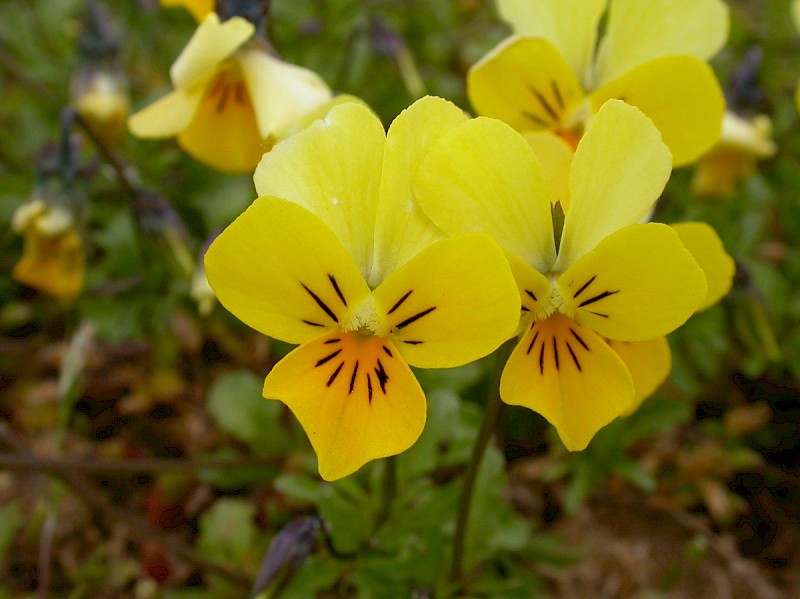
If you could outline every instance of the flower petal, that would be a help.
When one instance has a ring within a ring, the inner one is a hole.
[[[528,313],[538,318],[542,313],[548,309],[552,286],[550,280],[516,255],[506,252],[506,257],[517,285],[521,301],[521,307],[523,315]]]
[[[513,335],[519,319],[520,309],[519,295],[510,269],[498,245],[486,235],[474,233],[441,240],[428,247],[387,278],[373,293],[376,310],[403,355],[410,364],[424,368],[444,368],[458,366],[485,356]]]
[[[541,166],[544,177],[551,194],[551,201],[554,205],[559,201],[565,213],[569,206],[569,174],[573,157],[573,149],[563,138],[550,132],[529,132],[522,134],[533,150],[537,160]]]
[[[541,0],[534,2],[527,0],[497,0],[499,14],[512,28],[515,33],[535,37],[544,38],[558,48],[575,73],[582,77],[588,74],[589,67],[595,48],[599,20],[606,8],[607,0]]]
[[[693,161],[709,150],[719,140],[725,108],[725,100],[715,74],[709,65],[697,58],[690,56],[671,56],[649,61],[633,69],[594,92],[590,98],[592,109],[596,110],[610,98],[620,98],[637,107],[650,118],[661,133],[665,143],[672,153],[673,166],[680,166]]]
[[[254,170],[266,149],[259,134],[252,102],[240,73],[225,70],[217,74],[208,87],[198,106],[191,122],[178,135],[178,143],[188,153],[198,160],[221,171],[231,173],[249,173]]]
[[[712,57],[724,44],[728,36],[729,22],[728,8],[722,0],[619,0],[612,0],[606,34],[599,46],[596,75],[599,84],[605,83],[650,60],[672,55],[689,55],[704,59]]]
[[[572,112],[585,96],[581,86],[566,60],[550,42],[544,39],[514,36],[501,43],[470,69],[467,76],[467,93],[474,110],[481,115],[500,119],[519,131],[555,129],[565,126]]]
[[[260,332],[290,343],[304,343],[341,323],[345,323],[369,295],[370,291],[353,261],[334,234],[319,218],[295,204],[274,198],[259,198],[216,238],[205,255],[205,265],[208,281],[222,304],[239,319]]]
[[[216,13],[211,12],[201,23],[170,69],[171,80],[176,88],[184,88],[189,87],[202,80],[221,63],[228,58],[248,40],[255,32],[255,26],[241,17],[234,17],[221,24]]]
[[[240,65],[253,101],[260,134],[262,139],[272,138],[279,139],[284,137],[305,115],[314,111],[329,100],[332,95],[326,83],[313,71],[285,62],[271,56],[259,47],[239,52],[236,58]]]
[[[297,348],[275,365],[265,380],[263,394],[266,398],[281,400],[291,409],[307,434],[318,457],[319,471],[323,479],[330,481],[349,475],[371,460],[397,454],[409,448],[420,435],[426,421],[426,403],[424,394],[413,374],[390,341],[354,333],[329,333]]]
[[[375,229],[375,258],[369,282],[375,288],[381,281],[420,251],[442,237],[442,233],[423,212],[414,199],[412,193],[412,182],[424,153],[430,145],[447,131],[467,120],[467,116],[453,104],[440,98],[424,97],[402,112],[393,122],[387,135]]]
[[[182,6],[191,12],[197,22],[202,22],[205,17],[214,10],[214,0],[160,0],[160,4],[164,6]]]
[[[143,138],[162,138],[175,136],[189,125],[193,119],[205,91],[205,86],[198,85],[188,89],[177,89],[132,115],[128,120],[128,127],[133,135]]]
[[[414,185],[414,192],[418,203],[435,224],[449,235],[477,231],[490,235],[507,251],[517,255],[542,272],[554,261],[555,253],[551,215],[550,194],[533,151],[524,138],[502,122],[485,118],[477,118],[463,124],[441,137],[421,162]]]
[[[646,340],[665,335],[683,324],[693,313],[706,295],[707,290],[705,276],[689,251],[685,249],[678,236],[669,226],[657,223],[629,226],[607,237],[593,250],[576,262],[557,279],[557,286],[564,301],[563,309],[565,313],[609,339],[631,341]]]
[[[599,111],[581,140],[574,156],[570,176],[570,205],[566,215],[556,268],[561,271],[594,247],[609,234],[626,226],[639,222],[650,210],[662,191],[671,173],[671,157],[653,123],[637,109],[619,101],[608,101]]]
[[[635,400],[630,409],[625,411],[622,415],[628,415],[634,412],[646,398],[653,394],[656,390],[667,378],[671,369],[671,355],[669,345],[665,337],[659,337],[653,340],[633,342],[608,341],[609,345],[624,362],[632,378],[635,392]]]
[[[512,353],[502,374],[500,385],[500,397],[508,404],[525,406],[544,416],[557,430],[565,446],[572,451],[584,449],[597,431],[630,408],[634,399],[634,389],[631,377],[622,361],[599,336],[590,329],[561,315],[556,315],[546,320],[535,321]]]
[[[355,260],[366,279],[371,269],[376,212],[385,140],[383,127],[378,118],[367,108],[355,103],[346,103],[334,107],[324,119],[315,122],[306,129],[279,144],[263,157],[254,175],[254,181],[258,194],[280,197],[302,206],[315,214],[333,230]]]
[[[672,225],[673,230],[676,231],[681,241],[694,258],[706,276],[708,290],[706,296],[697,309],[702,310],[714,304],[724,297],[731,289],[735,272],[735,263],[725,250],[721,240],[713,228],[705,223],[699,222],[686,222]]]

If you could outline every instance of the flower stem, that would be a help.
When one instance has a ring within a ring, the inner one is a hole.
[[[496,354],[494,372],[489,388],[483,422],[479,431],[465,475],[459,503],[453,546],[453,554],[449,580],[456,582],[461,580],[467,529],[475,484],[482,460],[496,427],[502,405],[499,393],[499,385],[502,372],[506,362],[517,341],[515,337],[504,343]]]
[[[397,491],[397,469],[396,456],[389,456],[383,460],[384,464],[384,468],[382,484],[381,501],[376,517],[374,525],[373,534],[377,532],[389,518],[393,501]]]

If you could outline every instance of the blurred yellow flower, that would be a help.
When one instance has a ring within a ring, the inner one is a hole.
[[[160,3],[164,6],[182,6],[191,12],[197,22],[202,22],[207,15],[214,11],[215,0],[160,0]]]
[[[751,176],[754,172],[757,161],[772,157],[778,149],[771,138],[772,128],[770,119],[765,115],[759,115],[751,120],[744,119],[729,111],[725,113],[721,138],[709,152],[698,161],[692,182],[692,189],[695,194],[703,196],[717,196],[728,197],[734,194],[738,182]]]
[[[14,231],[24,236],[24,248],[22,257],[11,273],[17,281],[46,293],[63,302],[71,301],[82,289],[85,264],[85,253],[82,240],[73,217],[66,209],[46,203],[40,199],[34,199],[25,203],[17,209],[13,217],[12,226]]]
[[[422,210],[448,235],[480,230],[494,238],[505,251],[514,273],[522,302],[523,336],[504,369],[499,390],[504,402],[530,407],[553,423],[568,450],[583,450],[600,427],[631,410],[662,381],[670,359],[663,336],[682,325],[694,312],[729,288],[733,264],[723,251],[705,251],[720,240],[705,224],[686,232],[658,223],[645,223],[670,174],[672,158],[653,123],[636,108],[612,99],[599,110],[577,147],[568,172],[569,202],[561,230],[553,228],[553,193],[529,143],[506,124],[481,117],[458,126],[434,143],[420,165],[413,189]]]
[[[442,99],[425,97],[397,116],[386,135],[377,116],[358,104],[339,105],[323,118],[266,154],[253,177],[260,197],[212,243],[204,258],[207,278],[221,304],[254,329],[298,347],[274,366],[264,382],[263,396],[285,402],[303,427],[317,455],[320,475],[328,481],[347,476],[371,460],[400,453],[417,441],[426,420],[426,398],[409,366],[439,368],[458,366],[487,355],[515,333],[520,303],[514,279],[501,250],[486,234],[473,233],[446,239],[413,203],[411,177],[429,144],[467,118],[462,111]]]
[[[205,18],[172,67],[170,74],[175,90],[129,118],[130,131],[138,137],[155,138],[176,136],[180,146],[196,159],[222,171],[236,173],[252,172],[263,154],[279,140],[292,134],[306,122],[310,114],[318,113],[331,103],[331,92],[323,80],[313,72],[275,58],[253,37],[255,29],[251,23],[240,17],[234,17],[222,23],[214,12]]]
[[[710,149],[719,137],[725,102],[716,77],[705,60],[714,55],[726,41],[728,29],[728,9],[722,0],[611,0],[604,36],[597,42],[598,23],[606,10],[607,0],[497,0],[500,13],[517,34],[507,39],[471,68],[467,77],[468,97],[478,114],[501,119],[519,131],[551,131],[566,137],[573,146],[593,116],[608,99],[617,98],[637,107],[654,122],[671,152],[675,167],[693,161]]]
[[[130,111],[126,76],[120,71],[92,65],[77,72],[71,83],[71,97],[75,109],[95,135],[107,143],[113,143],[119,140],[125,129],[125,124]]]

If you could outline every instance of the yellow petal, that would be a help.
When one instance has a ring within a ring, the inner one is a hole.
[[[355,260],[365,278],[370,274],[372,261],[376,212],[385,140],[383,127],[378,118],[366,107],[353,103],[345,103],[333,108],[324,119],[315,122],[306,129],[279,144],[263,157],[254,175],[254,181],[258,194],[280,197],[302,206],[322,219],[336,234]]]
[[[160,3],[164,6],[182,6],[191,12],[196,21],[201,22],[208,14],[214,10],[214,0],[160,0]]]
[[[426,404],[424,394],[413,374],[390,341],[353,332],[345,334],[330,333],[299,347],[275,365],[265,380],[263,394],[266,398],[281,400],[291,409],[307,434],[317,455],[320,475],[326,480],[335,480],[353,473],[368,461],[397,454],[409,448],[420,435],[426,421]]]
[[[512,28],[515,33],[533,37],[544,38],[558,48],[575,73],[582,78],[588,74],[588,69],[596,45],[598,23],[606,8],[607,0],[540,0],[535,2],[528,0],[497,0],[499,14]]]
[[[241,74],[235,67],[223,69],[212,79],[199,104],[192,120],[178,135],[178,143],[188,153],[196,159],[220,171],[232,173],[249,173],[254,170],[266,149],[259,134],[252,102]]]
[[[386,330],[410,364],[424,368],[444,368],[458,366],[485,356],[513,335],[519,319],[520,303],[518,291],[509,267],[499,247],[488,236],[474,233],[441,240],[428,247],[387,278],[373,293],[376,310],[385,320]]]
[[[566,60],[552,44],[543,38],[517,37],[509,38],[500,44],[470,69],[467,76],[467,93],[474,110],[481,115],[500,119],[519,131],[567,128],[571,114],[584,98],[583,90]]]
[[[559,201],[565,213],[569,207],[569,174],[573,157],[573,148],[559,136],[549,132],[526,132],[524,137],[534,151],[537,160],[541,166],[547,186],[551,193],[551,201],[554,204]]]
[[[314,215],[295,204],[274,198],[259,198],[216,238],[205,255],[205,267],[208,281],[222,305],[246,324],[265,334],[290,343],[304,343],[317,336],[323,331],[345,323],[369,295],[369,290],[353,261],[331,230]]]
[[[673,166],[680,166],[693,161],[706,152],[719,140],[725,106],[725,100],[713,70],[702,60],[689,56],[671,56],[650,61],[633,69],[594,92],[591,96],[592,109],[596,110],[610,98],[619,98],[637,107],[650,118],[661,133],[664,142],[673,154]]]
[[[606,34],[599,47],[596,75],[599,84],[605,83],[650,60],[673,55],[691,55],[705,60],[713,56],[724,44],[727,39],[729,26],[728,8],[722,0],[612,0]]]
[[[85,268],[85,251],[80,237],[74,228],[53,236],[43,235],[33,227],[26,230],[23,256],[13,269],[12,274],[17,281],[44,292],[63,302],[71,301],[82,290]]]
[[[422,156],[431,144],[449,130],[468,119],[466,115],[452,103],[436,97],[424,97],[402,112],[393,122],[387,134],[375,231],[375,258],[369,280],[371,286],[375,287],[389,274],[394,271],[423,249],[442,237],[442,233],[421,210],[412,196],[412,182]]]
[[[551,284],[549,279],[532,267],[526,262],[516,255],[506,252],[506,257],[517,285],[521,301],[522,315],[530,314],[539,319],[549,307],[549,302],[551,291]]]
[[[635,393],[635,399],[633,405],[621,415],[625,416],[633,413],[640,405],[648,397],[665,381],[671,369],[671,355],[669,345],[665,337],[660,337],[652,340],[635,342],[609,341],[609,345],[623,361],[632,377]]]
[[[535,321],[512,353],[502,374],[500,386],[501,399],[508,404],[525,406],[544,416],[557,430],[565,446],[572,451],[584,449],[598,430],[629,409],[634,402],[634,389],[631,377],[622,361],[597,334],[588,328],[561,315],[556,315],[546,320]]]
[[[697,222],[689,222],[671,225],[677,233],[681,241],[694,258],[706,276],[708,290],[705,298],[698,307],[698,311],[707,308],[722,299],[731,289],[735,272],[735,264],[733,259],[727,254],[721,241],[714,229],[705,223]]]
[[[187,88],[205,79],[217,66],[228,58],[248,40],[255,33],[255,28],[251,23],[240,17],[234,17],[221,24],[216,13],[210,13],[198,27],[194,34],[172,66],[170,72],[173,85],[177,88]]]
[[[706,295],[707,290],[704,273],[671,227],[658,223],[629,226],[607,237],[593,250],[577,261],[558,278],[557,285],[564,302],[563,309],[565,313],[609,339],[631,341],[646,340],[665,335],[677,328],[691,316]]]
[[[128,122],[129,129],[134,136],[145,138],[158,138],[171,137],[176,135],[190,124],[201,101],[205,90],[204,86],[198,85],[188,89],[177,89],[129,117]]]
[[[638,222],[649,213],[662,191],[671,173],[669,152],[662,142],[659,133],[650,120],[638,110],[617,100],[606,103],[599,111],[579,144],[573,159],[570,175],[570,204],[565,216],[564,228],[556,268],[562,270],[594,247],[605,237],[621,228]]]
[[[437,226],[449,235],[477,231],[483,232],[494,238],[505,250],[522,258],[540,271],[546,271],[553,261],[555,254],[549,192],[540,167],[531,148],[523,137],[501,122],[493,119],[479,118],[464,123],[445,135],[433,146],[420,164],[414,186],[415,197],[423,210]]]
[[[330,99],[332,95],[326,83],[313,71],[287,63],[271,56],[259,47],[238,52],[236,58],[240,65],[251,96],[258,124],[258,128],[262,139],[272,138],[281,139],[306,115],[316,110]]]

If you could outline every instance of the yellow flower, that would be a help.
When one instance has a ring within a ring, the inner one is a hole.
[[[182,6],[191,12],[197,22],[202,22],[207,15],[214,11],[215,1],[213,0],[160,0],[160,3],[164,6]]]
[[[710,149],[719,137],[725,103],[717,79],[705,60],[714,55],[725,42],[728,29],[728,9],[721,0],[611,0],[605,34],[596,46],[598,24],[606,9],[607,0],[497,0],[501,16],[510,23],[516,34],[503,42],[470,69],[467,80],[468,94],[473,107],[479,114],[503,120],[520,132],[546,130],[561,134],[574,144],[591,118],[609,98],[621,99],[637,107],[654,122],[671,152],[675,167],[691,162]]]
[[[560,242],[556,242],[551,213],[552,195],[532,148],[524,138],[502,122],[484,117],[462,124],[436,141],[420,164],[414,186],[415,197],[423,210],[447,235],[476,231],[490,234],[505,251],[514,272],[522,301],[522,337],[504,369],[499,390],[505,402],[529,407],[549,419],[569,450],[582,450],[601,427],[634,407],[638,395],[649,393],[661,380],[665,357],[663,337],[686,321],[695,311],[729,285],[731,279],[716,281],[717,272],[732,272],[728,256],[711,253],[693,257],[718,240],[709,227],[692,228],[687,234],[661,223],[644,223],[671,173],[671,157],[652,122],[636,108],[614,99],[603,105],[577,147],[568,172],[569,206],[565,213]]]
[[[488,236],[477,233],[445,239],[414,204],[410,180],[427,145],[467,118],[459,109],[442,99],[425,97],[403,112],[385,135],[379,119],[362,105],[347,104],[333,108],[327,117],[279,145],[262,159],[254,178],[260,197],[213,242],[204,259],[208,280],[222,305],[251,327],[273,337],[300,346],[275,365],[264,382],[263,396],[285,402],[303,426],[317,455],[320,474],[327,481],[347,476],[368,461],[402,452],[417,440],[426,420],[426,398],[408,365],[438,369],[460,365],[487,355],[513,334],[518,322],[519,296],[504,254]]]
[[[734,193],[737,182],[752,176],[757,161],[772,157],[778,149],[771,139],[771,121],[766,115],[760,115],[751,120],[746,120],[731,112],[725,112],[721,138],[711,151],[699,160],[692,182],[692,191],[698,195],[730,197]]]
[[[153,138],[177,136],[179,145],[193,157],[217,169],[227,172],[252,172],[264,152],[269,150],[277,141],[295,132],[311,114],[318,112],[331,101],[331,93],[324,81],[311,71],[284,62],[272,56],[253,38],[255,26],[239,16],[221,23],[215,13],[210,13],[203,21],[172,67],[170,74],[175,90],[164,97],[130,117],[129,126],[132,133],[140,137]]]
[[[76,110],[96,136],[108,143],[114,143],[122,136],[130,109],[126,77],[121,71],[105,66],[91,65],[77,72],[71,84],[71,96]]]
[[[24,245],[23,256],[13,269],[12,274],[17,281],[46,293],[63,302],[68,302],[76,296],[82,288],[85,263],[85,254],[82,240],[72,216],[67,210],[56,205],[47,204],[42,199],[33,199],[20,206],[15,212],[12,223],[13,229],[24,236]]]

